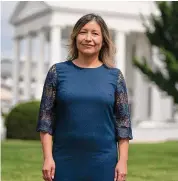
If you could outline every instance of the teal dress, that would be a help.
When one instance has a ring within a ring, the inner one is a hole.
[[[38,132],[47,132],[53,136],[53,145],[52,152],[56,167],[54,181],[113,181],[115,167],[118,160],[117,142],[122,138],[132,139],[132,132],[126,86],[123,75],[118,68],[109,68],[104,64],[99,67],[93,68],[83,68],[78,66],[71,61],[64,61],[66,62],[55,63],[48,71],[44,85],[43,90],[36,130]]]

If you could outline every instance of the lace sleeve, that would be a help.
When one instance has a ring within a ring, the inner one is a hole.
[[[50,134],[51,135],[53,135],[53,126],[55,118],[55,108],[56,100],[55,102],[56,96],[56,88],[57,80],[56,65],[54,64],[49,70],[47,74],[43,88],[43,91],[40,106],[39,112],[38,121],[36,129],[37,132],[46,132]]]
[[[117,141],[120,139],[124,138],[128,138],[129,140],[133,139],[132,134],[131,122],[130,117],[130,112],[128,100],[128,98],[126,84],[122,73],[119,69],[119,73],[117,79],[117,86],[115,94],[115,107],[116,125],[116,133]]]

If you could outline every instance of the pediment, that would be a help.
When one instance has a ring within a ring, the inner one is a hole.
[[[25,1],[27,2],[21,1],[23,2],[19,2],[16,7],[11,17],[10,22],[11,24],[15,24],[27,18],[29,18],[37,14],[39,14],[43,12],[51,10],[50,9],[50,8],[47,4],[42,1]]]

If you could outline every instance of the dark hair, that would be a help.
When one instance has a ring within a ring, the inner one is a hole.
[[[112,42],[110,33],[106,23],[105,22],[102,18],[101,16],[91,13],[92,14],[87,14],[81,17],[76,23],[73,28],[70,39],[69,50],[68,60],[73,60],[77,58],[78,56],[78,51],[76,43],[76,38],[80,31],[82,27],[86,24],[91,21],[96,21],[98,24],[100,26],[103,38],[103,44],[99,54],[99,58],[103,63],[109,67],[114,67],[114,65],[112,63],[115,52],[115,48],[113,42]]]

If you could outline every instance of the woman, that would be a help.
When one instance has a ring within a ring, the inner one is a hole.
[[[132,133],[127,93],[124,77],[119,69],[114,67],[110,63],[113,57],[113,48],[112,43],[107,26],[104,21],[100,16],[93,14],[89,14],[80,18],[74,27],[71,36],[71,42],[69,55],[69,60],[54,64],[49,70],[45,82],[40,106],[39,117],[36,131],[40,132],[40,136],[43,149],[44,160],[43,169],[43,178],[47,181],[104,181],[126,181],[129,140],[132,139]]]

